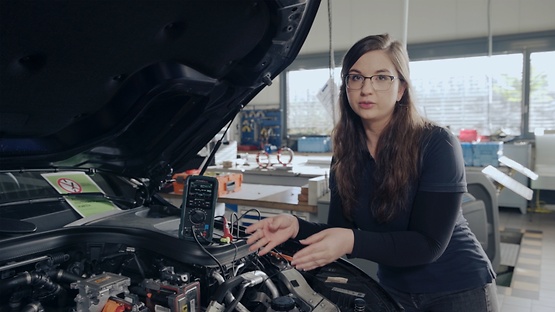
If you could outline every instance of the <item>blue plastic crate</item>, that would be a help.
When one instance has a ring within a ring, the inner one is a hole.
[[[490,165],[497,167],[499,166],[498,158],[502,155],[503,149],[503,142],[477,142],[472,144],[473,156],[472,166],[484,167]]]
[[[473,150],[472,143],[466,142],[461,142],[461,144],[463,155],[465,166],[473,166]]]
[[[329,152],[331,151],[331,137],[300,137],[297,142],[297,152],[312,152],[316,153]]]

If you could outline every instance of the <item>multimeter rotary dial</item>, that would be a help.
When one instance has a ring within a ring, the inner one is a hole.
[[[194,209],[190,212],[189,216],[189,220],[194,224],[200,224],[206,221],[207,217],[206,213],[204,210],[200,209]]]

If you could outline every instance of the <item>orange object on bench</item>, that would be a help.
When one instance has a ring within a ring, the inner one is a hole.
[[[172,176],[173,181],[172,184],[173,188],[173,192],[177,194],[183,194],[183,190],[185,181],[188,175],[196,175],[201,172],[200,171],[199,169],[192,169],[181,173],[177,173]]]
[[[231,193],[239,191],[241,187],[243,179],[243,173],[218,173],[209,175],[216,177],[219,183],[218,188],[218,196],[220,196]]]
[[[215,177],[218,181],[218,196],[220,196],[238,191],[240,190],[242,184],[243,178],[243,173],[208,173],[205,175]],[[197,175],[201,170],[189,170],[182,173],[178,173],[173,175],[173,192],[176,194],[183,194],[184,184],[187,176],[192,175]]]

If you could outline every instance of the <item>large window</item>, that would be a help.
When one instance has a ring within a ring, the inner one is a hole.
[[[493,56],[484,56],[484,49],[487,45],[487,40],[480,39],[413,45],[408,47],[412,61],[410,65],[416,103],[422,113],[430,119],[444,126],[449,126],[454,133],[458,133],[461,129],[476,129],[482,135],[504,134],[511,137],[531,138],[535,128],[555,129],[555,39],[554,32],[542,32],[519,35],[495,37],[493,41]],[[317,96],[330,77],[328,66],[329,55],[323,55],[305,56],[295,62],[285,76],[284,107],[287,114],[285,135],[297,136],[304,135],[329,135],[333,127],[334,120],[331,108],[321,103]],[[340,84],[340,68],[335,68],[335,83]],[[341,61],[336,57],[335,61],[338,65]]]
[[[449,128],[456,133],[462,129],[477,129],[480,134],[485,135],[502,133],[513,136],[519,136],[521,131],[522,79],[523,54],[511,54],[507,55],[432,60],[411,62],[411,77],[416,97],[416,102],[421,112],[430,119]],[[308,70],[288,71],[288,117],[288,135],[329,135],[333,126],[332,109],[319,101],[317,95],[329,77],[329,70],[325,68]],[[340,68],[336,68],[335,83],[340,84]]]
[[[533,133],[535,128],[555,129],[555,51],[543,52],[532,53],[530,57],[531,62],[530,95],[530,106],[529,129]]]
[[[479,134],[485,135],[498,134],[502,133],[513,136],[521,135],[522,79],[523,54],[510,54],[506,55],[473,57],[411,62],[411,77],[416,96],[416,102],[420,109],[428,118],[445,126],[449,126],[452,131],[457,133],[462,129],[477,129]]]
[[[287,92],[288,100],[287,115],[288,135],[329,135],[333,127],[334,123],[333,117],[334,113],[334,108],[328,103],[324,103],[318,99],[318,93],[324,88],[330,77],[329,69],[325,68],[317,69],[290,71],[287,75]],[[340,82],[340,69],[336,69],[334,73],[336,84]]]

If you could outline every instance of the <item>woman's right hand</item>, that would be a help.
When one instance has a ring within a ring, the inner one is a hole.
[[[299,224],[297,218],[289,214],[281,214],[273,217],[266,218],[251,225],[246,228],[245,232],[252,235],[248,238],[247,242],[250,246],[248,250],[253,251],[259,249],[259,255],[262,256],[269,252],[278,245],[297,236],[299,229]]]

